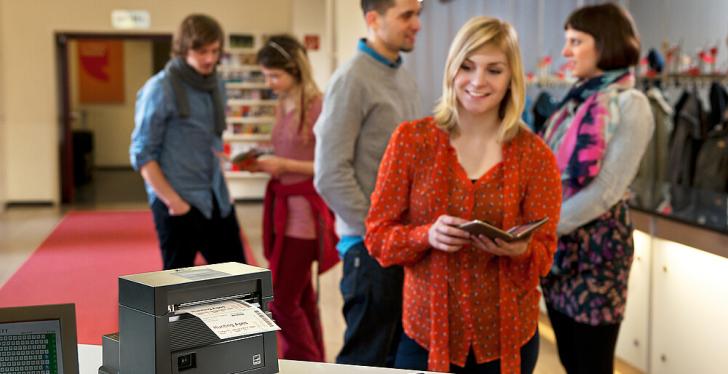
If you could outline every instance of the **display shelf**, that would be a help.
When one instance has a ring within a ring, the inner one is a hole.
[[[277,106],[277,100],[273,99],[229,99],[227,102],[228,106]]]
[[[265,194],[266,187],[270,177],[264,173],[252,173],[241,171],[226,171],[226,177],[228,181],[228,185],[231,196],[236,200],[260,200]]]
[[[226,120],[228,124],[238,123],[243,124],[262,124],[271,123],[275,121],[275,117],[269,116],[263,117],[259,117],[251,116],[249,117],[227,117]]]
[[[248,89],[252,90],[257,89],[264,90],[268,88],[264,82],[236,82],[226,82],[225,85],[226,89]]]
[[[220,65],[218,68],[221,73],[234,72],[243,72],[260,71],[260,67],[258,65],[250,64],[232,64],[228,65]]]
[[[256,64],[257,48],[229,48],[222,59],[218,70],[225,83],[225,88],[228,99],[226,103],[227,108],[226,115],[227,128],[223,135],[226,151],[229,157],[246,152],[252,148],[265,149],[269,148],[271,139],[270,131],[275,119],[277,101],[270,89],[266,86],[261,69]],[[247,199],[262,199],[265,193],[265,189],[270,176],[265,173],[253,173],[237,170],[229,162],[226,166],[226,177],[231,196],[236,200]],[[249,34],[245,34],[251,36],[249,45],[256,46],[253,42],[257,38]],[[231,34],[231,46],[233,37]]]
[[[234,48],[229,48],[225,50],[225,52],[230,54],[237,55],[254,55],[257,53],[257,49],[253,48],[246,48],[232,47]]]
[[[260,134],[223,134],[223,140],[227,142],[267,142],[271,140],[271,134],[258,133]]]
[[[227,178],[232,179],[261,179],[268,180],[270,176],[266,173],[253,172],[241,171],[227,171],[225,174]]]

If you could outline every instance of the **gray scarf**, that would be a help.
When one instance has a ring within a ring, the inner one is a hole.
[[[171,85],[175,96],[179,116],[183,118],[189,117],[190,113],[190,108],[186,92],[182,84],[183,82],[197,90],[207,92],[212,96],[215,116],[215,132],[219,137],[226,128],[225,113],[225,109],[216,71],[207,76],[200,75],[179,56],[170,60],[165,67],[165,70],[170,79]]]

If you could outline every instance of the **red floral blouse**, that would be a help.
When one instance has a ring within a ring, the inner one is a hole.
[[[404,265],[403,322],[405,333],[429,351],[429,371],[448,371],[450,363],[464,367],[471,346],[478,364],[501,358],[502,373],[514,373],[520,371],[520,348],[535,334],[538,318],[539,278],[549,271],[556,245],[556,233],[561,201],[561,186],[559,174],[552,151],[536,136],[524,128],[503,147],[503,160],[474,182],[470,181],[458,160],[447,133],[436,127],[433,118],[427,118],[401,124],[392,136],[381,163],[367,222],[366,248],[383,266]],[[428,229],[442,213],[469,219],[479,219],[504,228],[548,217],[550,221],[535,232],[525,253],[515,258],[494,256],[470,246],[454,253],[432,250],[428,242]]]

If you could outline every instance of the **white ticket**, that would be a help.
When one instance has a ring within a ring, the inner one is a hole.
[[[197,317],[205,323],[220,339],[224,339],[278,330],[280,329],[262,310],[243,301],[228,300],[219,302],[180,308],[177,313],[188,313]]]

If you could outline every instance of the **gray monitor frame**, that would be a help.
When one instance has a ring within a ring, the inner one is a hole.
[[[54,304],[52,305],[44,305],[0,308],[0,323],[11,323],[59,320],[61,331],[61,341],[63,365],[63,369],[64,373],[79,374],[75,304]]]

